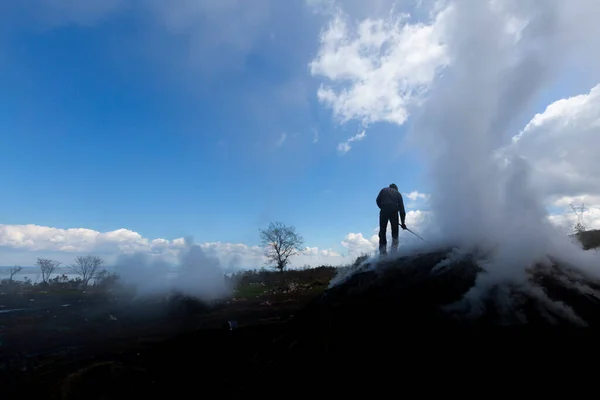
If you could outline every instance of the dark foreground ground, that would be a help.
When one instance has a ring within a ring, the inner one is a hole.
[[[577,391],[597,386],[594,379],[600,346],[600,301],[596,295],[600,285],[592,279],[562,267],[548,266],[532,272],[532,280],[542,287],[549,298],[570,306],[587,324],[586,328],[574,327],[557,307],[547,305],[516,290],[511,294],[519,306],[509,310],[496,306],[493,292],[484,313],[475,320],[442,312],[440,307],[457,301],[472,285],[480,270],[467,260],[456,263],[450,269],[435,271],[433,267],[447,256],[445,251],[393,261],[380,268],[357,273],[344,283],[324,292],[315,289],[223,304],[196,328],[167,330],[152,338],[148,335],[96,342],[70,352],[56,353],[5,372],[1,398],[127,399],[151,396],[155,398],[277,398],[406,397],[413,398],[436,394],[479,397],[509,392],[513,396],[531,394],[575,395]],[[242,321],[236,330],[223,329],[222,323],[232,319]],[[515,325],[513,320],[518,313],[527,319],[527,324]],[[191,312],[178,315],[191,324],[194,318],[187,317]]]

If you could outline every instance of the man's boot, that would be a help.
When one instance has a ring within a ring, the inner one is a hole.
[[[387,251],[386,246],[381,246],[379,249],[379,254],[380,258],[382,258],[387,255]]]
[[[395,253],[397,251],[399,243],[399,239],[397,238],[392,238],[392,242],[391,249],[392,253]]]

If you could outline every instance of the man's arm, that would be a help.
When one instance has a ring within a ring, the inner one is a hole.
[[[381,201],[383,190],[380,190],[380,191],[376,199],[377,206],[381,209]]]
[[[401,224],[405,224],[405,220],[406,214],[402,196],[400,192],[398,192],[398,197],[399,195],[398,202],[398,209],[400,214]]]

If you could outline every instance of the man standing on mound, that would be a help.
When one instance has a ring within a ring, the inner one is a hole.
[[[387,188],[383,188],[379,193],[376,199],[376,203],[380,210],[379,247],[380,255],[387,255],[387,228],[388,220],[391,224],[392,240],[392,252],[396,251],[398,246],[399,224],[399,213],[401,222],[400,226],[406,230],[405,219],[406,214],[402,197],[396,184],[392,183]]]

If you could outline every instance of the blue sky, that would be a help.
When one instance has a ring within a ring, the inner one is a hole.
[[[319,28],[318,19],[305,11],[303,22],[291,19],[292,13],[280,13],[285,18],[267,22],[269,35],[259,38],[245,54],[234,54],[231,66],[217,60],[230,54],[201,54],[207,61],[189,61],[194,51],[185,47],[186,38],[165,34],[155,52],[149,55],[148,39],[158,34],[147,20],[125,12],[98,21],[91,26],[65,25],[35,29],[27,19],[5,35],[0,67],[0,81],[4,94],[0,101],[1,156],[0,161],[1,179],[6,189],[0,199],[0,218],[2,224],[34,224],[66,229],[82,227],[104,232],[126,227],[146,237],[172,239],[191,234],[199,242],[259,243],[258,230],[274,219],[296,226],[308,245],[341,250],[340,242],[349,231],[369,230],[378,222],[374,198],[381,187],[395,181],[405,191],[419,190],[419,169],[411,155],[389,150],[399,145],[403,129],[388,126],[374,127],[378,135],[371,135],[342,157],[336,145],[359,130],[355,122],[340,127],[315,96],[320,80],[311,76],[307,65],[317,52]],[[202,42],[209,33],[202,33],[194,39]]]
[[[324,62],[321,75],[311,73],[310,64],[326,46],[320,44],[320,35],[336,24],[333,14],[316,12],[316,6],[332,3],[328,0],[282,2],[263,0],[251,4],[237,1],[169,2],[122,0],[78,2],[29,0],[25,3],[6,3],[0,7],[0,84],[4,92],[0,99],[0,180],[4,189],[0,201],[0,224],[9,227],[31,224],[56,230],[39,236],[48,241],[63,241],[66,229],[81,228],[103,233],[124,229],[150,241],[160,238],[171,241],[191,234],[197,242],[254,245],[259,243],[258,229],[276,220],[295,226],[310,247],[347,254],[350,233],[360,233],[360,240],[371,240],[378,216],[374,198],[380,189],[395,181],[403,192],[431,193],[420,153],[405,142],[412,120],[400,124],[388,122],[399,110],[379,110],[376,105],[364,112],[363,104],[346,103],[349,122],[340,125],[340,115],[317,97],[322,84],[348,88],[358,80],[346,75],[330,80],[323,77],[353,66],[351,58],[334,68]],[[541,97],[517,123],[517,130],[555,99],[588,92],[596,76],[559,71],[554,86],[544,88]],[[352,22],[389,15],[393,0],[377,0],[368,8],[361,1],[347,0],[341,7]],[[403,76],[417,88],[431,80],[418,75],[444,61],[429,55],[432,61]],[[351,142],[352,148],[345,153],[338,151],[341,144],[365,129],[366,138]],[[28,254],[17,258],[0,253],[0,265],[25,260]],[[406,200],[411,209],[427,210],[427,202]],[[30,237],[13,227],[13,244]],[[382,86],[378,99],[395,99]],[[423,17],[425,8],[416,10],[409,5],[405,9]],[[369,113],[372,121],[364,128],[359,121]]]

